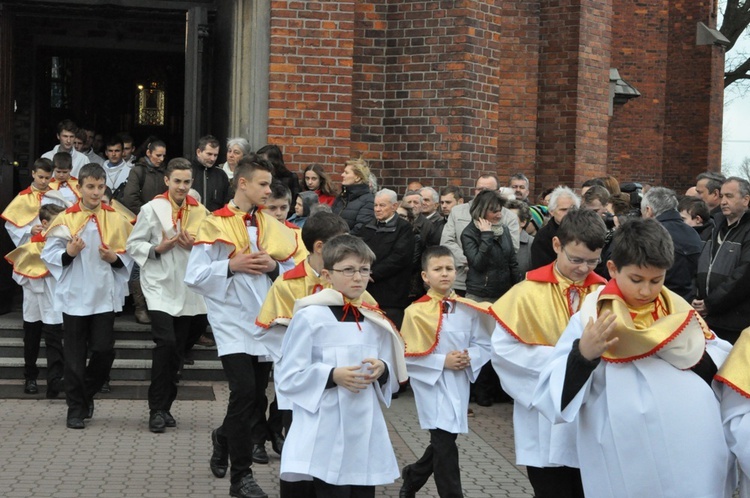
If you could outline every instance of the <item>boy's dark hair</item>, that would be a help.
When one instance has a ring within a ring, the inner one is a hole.
[[[562,246],[572,243],[580,243],[585,245],[589,250],[594,251],[603,248],[606,242],[607,228],[601,216],[597,213],[589,209],[572,208],[565,217],[561,223],[556,234]]]
[[[113,147],[120,144],[121,148],[124,148],[124,143],[122,137],[119,135],[115,135],[111,137],[110,137],[105,144],[105,148],[109,147]]]
[[[244,157],[238,161],[234,174],[235,184],[236,185],[236,179],[241,177],[250,180],[254,172],[259,170],[268,172],[273,175],[273,166],[265,160],[262,160],[253,155],[249,157]]]
[[[301,231],[301,238],[308,252],[312,253],[314,248],[315,242],[320,241],[325,244],[331,239],[339,235],[347,234],[349,230],[348,224],[339,216],[329,212],[317,212],[308,217]]]
[[[495,190],[484,190],[477,195],[473,201],[470,209],[470,213],[473,220],[486,217],[487,212],[499,210],[503,208],[505,204],[504,198]]]
[[[68,131],[75,134],[78,130],[77,126],[71,119],[66,119],[59,122],[57,126],[57,133],[58,135],[64,131]]]
[[[372,264],[376,258],[373,252],[361,238],[347,234],[342,234],[331,239],[324,245],[322,255],[324,268],[330,271],[333,270],[333,266],[344,259],[351,256],[357,258],[366,263]]]
[[[207,146],[211,146],[213,148],[219,148],[220,144],[219,140],[215,137],[211,135],[205,135],[207,136],[200,137],[198,141],[197,148],[199,150],[204,151]]]
[[[268,200],[276,200],[285,198],[289,202],[291,203],[291,199],[292,197],[290,189],[280,181],[274,179],[271,184],[271,193]]]
[[[693,219],[700,215],[703,222],[708,222],[710,216],[710,212],[705,202],[701,199],[690,197],[684,197],[678,202],[678,212],[686,211]]]
[[[604,206],[609,203],[611,197],[610,193],[604,186],[598,185],[592,185],[585,193],[582,198],[583,203],[587,205],[591,203],[596,200],[599,200],[602,206]]]
[[[75,137],[85,143],[88,139],[88,136],[86,132],[86,129],[82,127],[79,127],[75,133]]]
[[[31,172],[36,172],[37,170],[41,170],[48,173],[53,173],[53,162],[46,158],[38,158],[34,163]],[[67,155],[70,156],[70,154]]]
[[[449,185],[440,190],[440,195],[441,197],[449,194],[453,194],[455,200],[463,199],[463,195],[460,187],[453,185]]]
[[[52,161],[53,165],[53,169],[64,170],[72,170],[72,157],[70,153],[66,152],[58,152],[54,154]]]
[[[454,261],[455,265],[455,259],[450,249],[444,246],[429,246],[423,251],[421,259],[421,267],[423,271],[426,271],[428,266],[430,258],[451,257]]]
[[[179,158],[174,158],[169,161],[165,170],[165,177],[169,178],[172,172],[178,170],[190,170],[192,173],[192,166],[190,161],[181,157],[177,157]]]
[[[80,171],[78,176],[79,184],[83,185],[86,178],[91,178],[95,180],[106,180],[106,173],[102,166],[96,163],[90,163],[83,166]]]
[[[669,233],[659,222],[654,219],[633,218],[628,220],[617,229],[612,240],[612,249],[610,258],[618,270],[629,265],[635,265],[641,267],[652,267],[662,269],[670,269],[674,262],[674,247],[672,239]]]
[[[132,146],[134,143],[133,137],[129,134],[123,132],[118,134],[120,140],[123,144],[124,147],[124,143],[130,143]]]
[[[65,210],[63,207],[53,204],[47,204],[40,207],[39,213],[39,217],[40,221],[45,221],[50,222],[61,212]]]

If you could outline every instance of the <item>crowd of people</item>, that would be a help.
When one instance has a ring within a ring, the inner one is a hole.
[[[92,137],[67,119],[58,125],[58,145],[33,163],[31,186],[20,193],[1,214],[16,249],[6,256],[23,291],[25,393],[36,395],[41,338],[46,342],[48,399],[66,394],[68,429],[83,429],[94,414],[94,395],[107,385],[115,356],[113,322],[130,294],[138,322],[150,323],[153,342],[148,429],[158,434],[178,425],[171,413],[180,373],[195,342],[215,344],[231,391],[225,418],[211,433],[210,469],[218,479],[230,475],[230,496],[245,498],[267,497],[253,477],[252,463],[268,463],[267,441],[281,457],[281,495],[287,497],[372,497],[376,487],[403,478],[400,497],[414,497],[432,474],[441,497],[463,497],[457,436],[468,431],[471,399],[481,406],[512,400],[517,463],[526,466],[535,497],[730,497],[739,484],[742,497],[750,497],[748,441],[750,331],[750,288],[745,284],[750,270],[750,182],[707,171],[684,196],[664,187],[620,183],[613,177],[592,178],[579,186],[549,186],[532,202],[529,180],[519,172],[503,187],[495,174],[480,175],[471,194],[454,184],[439,190],[416,181],[400,186],[405,194],[377,186],[377,177],[362,158],[346,161],[338,190],[325,166],[312,164],[298,174],[287,168],[281,148],[269,144],[253,153],[246,138],[227,139],[224,165],[217,164],[223,144],[210,134],[199,139],[194,157],[167,159],[167,144],[152,136],[135,152],[132,138],[125,133],[103,142],[107,160],[96,155]],[[413,390],[421,427],[430,432],[430,443],[420,459],[399,469],[381,410],[409,384]],[[270,407],[266,395],[272,368],[276,395]]]

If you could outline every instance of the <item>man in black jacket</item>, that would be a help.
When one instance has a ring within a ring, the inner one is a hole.
[[[696,192],[705,203],[710,211],[710,218],[703,223],[716,225],[718,220],[722,212],[721,205],[721,196],[720,191],[725,179],[724,175],[719,172],[708,171],[698,175],[696,179]],[[700,238],[705,241],[710,240],[712,233],[713,226],[711,229],[703,231]]]
[[[374,204],[375,220],[367,224],[360,232],[360,236],[375,254],[376,259],[372,266],[370,281],[367,289],[392,321],[400,328],[403,320],[404,310],[410,303],[408,297],[415,241],[412,226],[397,215],[398,200],[395,191],[384,189],[376,194]]]
[[[698,260],[703,244],[697,232],[683,221],[677,209],[678,203],[674,191],[663,187],[652,187],[644,196],[641,202],[641,212],[643,218],[654,218],[661,223],[671,236],[674,247],[674,264],[667,270],[664,285],[669,289],[678,294],[690,303],[695,296],[695,278],[697,271]]]
[[[214,211],[223,207],[229,200],[230,196],[229,181],[227,175],[222,169],[213,167],[218,157],[220,144],[218,140],[210,134],[200,138],[197,145],[196,156],[192,161],[193,175],[193,188],[201,197],[201,201],[209,211]]]
[[[711,329],[720,337],[732,343],[736,341],[743,329],[750,325],[750,287],[747,283],[750,275],[750,215],[747,208],[750,203],[750,184],[747,180],[736,177],[730,177],[721,186],[721,214],[716,215],[717,225],[709,241],[705,244],[700,256],[698,265],[697,284],[698,298],[692,302],[693,307],[703,316]]]

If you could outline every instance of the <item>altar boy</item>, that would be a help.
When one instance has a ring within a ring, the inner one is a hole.
[[[403,468],[403,482],[400,497],[413,497],[433,474],[440,497],[463,497],[456,440],[458,433],[468,433],[467,415],[470,385],[490,358],[490,337],[496,324],[487,306],[456,295],[452,288],[456,275],[456,268],[452,252],[444,246],[434,246],[426,249],[422,256],[422,279],[429,288],[427,294],[406,308],[401,332],[406,345],[406,362],[412,388],[414,392],[421,428],[430,431],[430,443],[420,460]]]
[[[381,311],[361,303],[375,255],[360,238],[343,234],[330,240],[323,248],[323,275],[332,286],[297,302],[283,342],[281,359],[276,367],[277,391],[292,402],[294,420],[285,443],[281,464],[281,479],[287,481],[313,478],[316,495],[320,497],[374,497],[375,486],[392,483],[398,476],[398,467],[380,405],[389,405],[392,392],[398,389],[398,382],[407,380],[403,356],[403,341]]]
[[[81,168],[79,180],[81,200],[56,217],[46,232],[47,242],[40,256],[57,282],[54,303],[55,310],[63,312],[66,398],[68,406],[67,427],[73,429],[84,429],[84,420],[93,417],[93,397],[105,381],[114,360],[114,337],[113,330],[115,313],[122,310],[128,278],[133,261],[126,253],[126,242],[132,227],[123,217],[101,201],[105,190],[106,173],[99,164],[88,164]],[[88,352],[92,354],[87,366]]]

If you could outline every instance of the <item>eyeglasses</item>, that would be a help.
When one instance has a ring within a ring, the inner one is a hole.
[[[597,266],[601,262],[601,258],[593,259],[586,259],[575,257],[571,257],[567,252],[563,246],[562,250],[568,260],[572,264],[577,266],[585,264],[589,267],[593,268]]]
[[[347,277],[353,277],[355,273],[359,273],[363,278],[367,278],[371,273],[371,267],[364,267],[357,269],[350,267],[340,269],[332,269],[332,271],[341,273]]]

